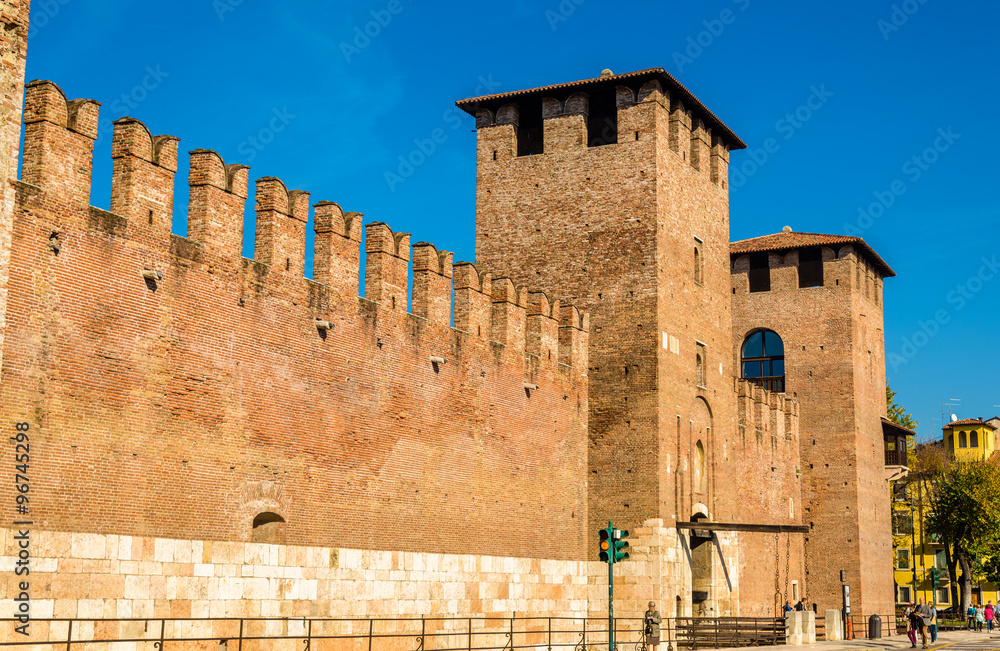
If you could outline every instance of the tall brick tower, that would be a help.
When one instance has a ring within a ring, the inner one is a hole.
[[[0,51],[2,58],[0,73],[0,152],[0,239],[0,364],[2,366],[6,328],[6,313],[15,198],[14,182],[17,178],[18,156],[23,100],[30,4],[30,0],[0,0],[0,19],[4,25],[0,38]]]
[[[840,569],[846,570],[854,613],[881,614],[894,612],[891,520],[883,443],[882,418],[886,417],[882,281],[895,273],[861,238],[793,232],[787,227],[784,232],[732,243],[731,253],[733,268],[734,363],[743,363],[742,373],[760,382],[783,383],[783,391],[800,401],[801,453],[803,480],[803,519],[811,528],[806,544],[809,599],[823,609],[841,606]],[[784,348],[761,351],[750,338],[762,329],[778,334]],[[768,357],[764,370],[759,367],[761,357]]]
[[[729,263],[728,152],[746,145],[671,75],[659,68],[618,75],[605,71],[599,78],[459,101],[457,105],[476,117],[478,134],[476,259],[488,268],[505,271],[519,285],[533,285],[559,296],[571,296],[591,314],[589,492],[590,533],[594,537],[601,522],[635,528],[648,519],[662,519],[667,526],[694,518],[732,519],[734,508],[716,492],[716,471],[724,453],[723,438],[735,433],[736,403],[733,376]]]

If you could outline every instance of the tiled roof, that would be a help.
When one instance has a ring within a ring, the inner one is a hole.
[[[895,276],[894,272],[883,259],[875,253],[862,238],[851,236],[783,231],[782,232],[730,243],[730,252],[733,257],[748,253],[780,251],[816,246],[836,246],[853,245],[868,258],[881,273],[883,277],[890,277]]]
[[[905,435],[914,435],[917,433],[915,431],[892,422],[892,421],[884,417],[881,417],[882,426],[884,431],[886,427],[887,428],[894,429],[901,432]]]
[[[584,87],[607,85],[616,85],[624,81],[644,82],[653,79],[661,80],[665,90],[673,94],[678,94],[687,108],[693,111],[696,117],[702,118],[713,131],[723,137],[730,150],[745,149],[746,145],[741,139],[685,87],[663,68],[653,68],[633,72],[581,80],[571,82],[470,98],[457,101],[455,105],[474,116],[477,108],[482,105],[498,107],[510,99],[529,95],[558,94],[562,91]]]
[[[952,422],[942,428],[943,429],[951,429],[955,427],[967,427],[971,426],[976,427],[983,426],[992,429],[996,429],[995,427],[986,422],[981,419],[973,419],[964,419]]]

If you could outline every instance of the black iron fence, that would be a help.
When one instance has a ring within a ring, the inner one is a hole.
[[[608,649],[608,618],[537,617],[407,618],[221,618],[167,618],[145,619],[59,618],[31,621],[29,637],[15,633],[16,619],[0,620],[0,649],[27,647],[72,651],[116,651],[120,649],[160,651],[369,651],[501,651],[569,649],[573,651],[603,651]],[[786,628],[782,618],[671,618],[661,621],[660,649],[695,649],[783,644]],[[615,618],[613,625],[616,651],[646,651],[642,618]]]

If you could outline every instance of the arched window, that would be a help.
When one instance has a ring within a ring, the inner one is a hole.
[[[705,360],[702,352],[698,352],[696,356],[696,376],[697,386],[704,387],[706,379],[705,376]]]
[[[263,512],[255,516],[252,525],[253,529],[252,534],[252,542],[268,543],[275,544],[283,544],[285,541],[285,520],[278,514],[271,512]]]
[[[768,330],[758,330],[749,334],[743,345],[741,355],[741,376],[768,390],[781,393],[785,392],[785,374],[783,342],[775,332]]]
[[[962,431],[959,434],[959,448],[967,448],[967,439],[966,432]]]
[[[978,447],[978,431],[974,430],[970,432],[970,447]]]

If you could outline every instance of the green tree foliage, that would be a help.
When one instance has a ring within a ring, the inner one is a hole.
[[[895,400],[896,392],[892,391],[888,383],[886,386],[887,416],[889,420],[895,424],[915,431],[919,423],[901,406]]]
[[[939,536],[942,543],[946,544],[963,574],[957,579],[961,589],[961,601],[963,610],[971,602],[971,585],[976,558],[986,560],[991,566],[1000,546],[1000,500],[995,499],[1000,493],[1000,466],[985,461],[953,463],[938,479],[931,501],[931,509],[927,522],[928,531]]]

